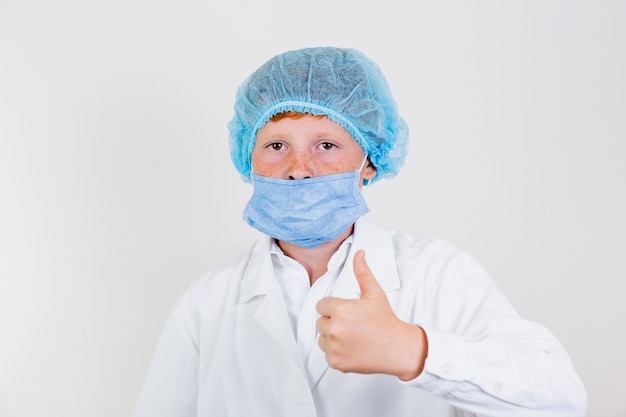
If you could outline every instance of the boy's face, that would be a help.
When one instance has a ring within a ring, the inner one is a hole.
[[[252,154],[252,167],[255,174],[268,177],[284,179],[300,179],[341,173],[358,170],[366,155],[360,146],[344,128],[326,117],[315,117],[308,114],[300,118],[284,118],[277,121],[270,121],[265,126],[258,130],[256,142]],[[376,169],[366,163],[361,172],[361,185],[364,179],[371,179],[376,175]]]

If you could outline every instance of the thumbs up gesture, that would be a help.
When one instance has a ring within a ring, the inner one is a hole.
[[[318,343],[325,355],[330,367],[341,371],[367,374],[380,373],[394,375],[403,380],[409,380],[418,376],[422,371],[427,353],[427,341],[425,333],[421,328],[402,321],[395,315],[384,292],[365,261],[365,253],[360,249],[354,256],[354,270],[361,292],[360,298],[351,300],[329,297],[320,300],[317,304],[317,310],[320,315],[316,327],[319,334]]]

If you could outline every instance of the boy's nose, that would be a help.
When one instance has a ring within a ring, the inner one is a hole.
[[[293,155],[290,160],[287,173],[288,179],[303,179],[310,178],[315,176],[314,171],[310,158],[304,155]]]

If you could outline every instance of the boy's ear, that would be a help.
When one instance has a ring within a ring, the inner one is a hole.
[[[377,171],[373,164],[371,162],[368,157],[366,166],[364,172],[364,179],[369,180],[370,180],[376,175]]]

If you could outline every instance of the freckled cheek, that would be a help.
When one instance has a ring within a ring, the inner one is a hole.
[[[341,166],[337,167],[341,170],[337,172],[343,172],[354,171],[355,169],[352,163],[345,163],[345,162],[339,165]]]
[[[255,174],[263,176],[272,176],[271,174],[275,169],[272,168],[272,164],[268,164],[267,162],[263,161],[253,158],[252,161],[252,170]]]
[[[321,176],[330,175],[344,173],[356,170],[354,161],[347,159],[341,159],[343,160],[321,161],[319,160],[315,162],[314,166],[315,176]]]
[[[325,173],[321,175],[326,175],[343,173],[356,170],[351,162],[347,161],[341,161],[343,162],[338,162],[330,164],[326,164],[320,169]]]
[[[269,161],[263,158],[256,158],[252,157],[252,169],[255,174],[262,176],[269,177],[280,178],[284,176],[284,166],[280,161],[276,162]]]
[[[258,154],[256,148],[251,155],[251,164],[252,172],[258,175],[267,176],[268,172],[268,166],[271,166],[272,162],[267,160],[268,158]]]
[[[258,168],[254,167],[254,173],[261,176],[268,177],[281,177],[281,176],[277,174],[276,170],[274,170],[262,167],[263,168]]]

